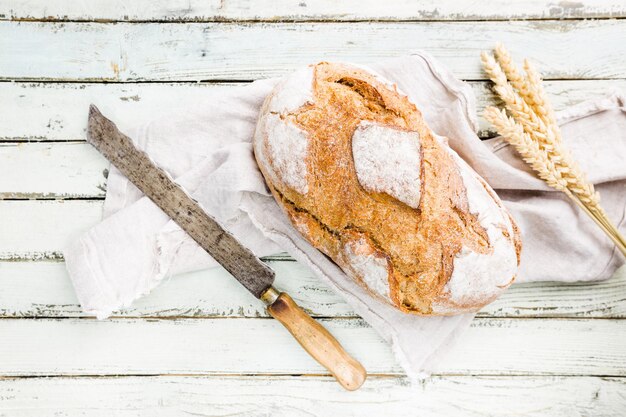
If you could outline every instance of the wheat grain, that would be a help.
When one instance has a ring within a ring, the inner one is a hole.
[[[603,210],[600,206],[600,199],[598,194],[595,190],[593,184],[588,181],[586,176],[572,156],[562,143],[560,127],[558,126],[554,112],[541,83],[541,77],[529,61],[525,59],[524,67],[531,93],[530,94],[534,101],[532,108],[536,115],[541,118],[548,129],[545,133],[547,138],[551,138],[551,144],[552,148],[551,152],[558,161],[556,165],[568,182],[568,188],[587,205],[592,211],[603,212]]]
[[[525,162],[529,164],[539,177],[552,187],[563,192],[583,210],[611,239],[626,256],[626,243],[599,205],[600,211],[592,209],[572,191],[568,187],[570,186],[562,171],[557,168],[554,162],[548,155],[514,119],[506,115],[505,111],[489,105],[484,112],[484,117],[495,127],[499,134],[515,148]]]
[[[539,177],[545,181],[552,187],[562,191],[566,189],[568,184],[554,163],[540,147],[538,143],[528,134],[520,124],[516,123],[514,119],[508,116],[505,111],[489,105],[484,112],[484,116],[496,129],[501,136],[514,147],[521,156],[537,173]]]
[[[548,145],[552,138],[547,135],[548,130],[543,121],[539,118],[528,104],[513,88],[509,83],[505,74],[502,68],[492,55],[482,52],[481,57],[484,67],[491,80],[494,82],[494,89],[504,103],[506,108],[520,123],[526,132],[530,135],[536,136],[541,145]]]
[[[510,54],[504,47],[502,43],[498,43],[494,49],[495,59],[502,69],[506,77],[509,81],[514,89],[518,92],[522,99],[532,106],[533,100],[531,87],[528,82],[518,70],[513,62]]]
[[[558,128],[558,126],[554,112],[549,102],[545,99],[546,95],[542,85],[540,75],[532,65],[529,60],[525,59],[524,62],[524,68],[527,78],[530,92],[529,96],[531,97],[533,110],[549,126]],[[560,133],[556,134],[556,135],[559,141],[560,139]]]

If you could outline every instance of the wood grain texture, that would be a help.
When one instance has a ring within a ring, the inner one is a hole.
[[[349,391],[353,391],[359,389],[365,381],[367,374],[363,366],[345,351],[341,344],[318,322],[312,319],[306,312],[301,309],[287,293],[282,292],[267,309],[270,315],[282,324],[312,358],[329,371],[342,387]]]
[[[147,296],[133,303],[132,307],[115,313],[115,317],[158,317],[162,318],[207,317],[239,318],[246,317],[268,317],[264,306],[249,294],[220,267],[167,278]],[[479,317],[574,318],[626,318],[626,296],[623,289],[626,284],[626,266],[611,279],[602,282],[567,284],[561,283],[541,283],[515,284],[493,303],[487,306],[479,313]],[[6,262],[0,262],[0,317],[87,317],[80,307],[63,263],[52,261],[28,262]],[[353,317],[358,316],[341,297],[323,283],[305,266],[293,261],[269,261],[270,266],[276,271],[276,286],[289,293],[302,308],[315,317]]]
[[[162,0],[154,1],[146,0],[122,1],[93,0],[89,4],[60,0],[0,0],[0,19],[71,21],[181,21],[185,22],[206,21],[236,21],[240,20],[289,21],[315,20],[328,21],[385,20],[479,20],[536,19],[555,19],[621,17],[626,16],[626,5],[616,0],[576,1],[526,0],[522,1],[490,0],[469,4],[461,0],[394,0],[382,2],[375,0],[344,0],[340,2],[329,0],[303,1],[297,0],[220,0]]]
[[[304,352],[276,320],[249,319],[200,319],[166,320],[118,319],[103,321],[80,319],[0,319],[0,333],[4,336],[0,348],[0,375],[11,376],[40,375],[260,374],[327,374],[325,370]],[[477,318],[436,370],[436,374],[489,375],[571,375],[626,376],[626,320],[532,319],[485,319]],[[334,319],[320,321],[342,344],[349,353],[363,364],[370,374],[403,374],[388,345],[361,319]]]
[[[341,391],[329,377],[181,377],[165,376],[161,377],[60,378],[0,379],[0,416],[13,417],[62,415],[68,417],[75,417],[87,415],[109,417],[113,409],[118,417],[142,416],[167,417],[178,415],[257,417],[262,416],[282,417],[377,416],[412,416],[431,417],[454,416],[498,416],[511,415],[529,417],[578,417],[589,416],[622,417],[626,404],[624,393],[626,381],[622,378],[574,377],[434,377],[421,384],[411,385],[405,378],[371,377],[359,391],[351,393]]]
[[[532,57],[547,79],[574,79],[621,78],[626,77],[626,61],[620,58],[626,53],[626,20],[574,21],[487,22],[355,23],[348,25],[337,23],[300,23],[229,24],[207,23],[171,24],[31,23],[0,21],[0,79],[128,81],[139,80],[167,81],[178,80],[249,80],[285,74],[297,67],[318,60],[338,60],[366,63],[397,56],[421,49],[429,52],[448,66],[457,77],[464,79],[486,79],[480,65],[479,52],[493,47],[497,41],[504,42],[515,57]],[[35,55],[29,51],[42,51]]]
[[[139,83],[111,84],[89,83],[46,83],[12,82],[0,84],[0,114],[0,118],[13,122],[0,124],[0,141],[46,141],[85,140],[87,111],[89,104],[96,103],[102,111],[111,116],[121,130],[126,132],[131,128],[154,119],[160,115],[167,114],[168,109],[180,109],[190,105],[196,96],[244,85],[228,83]],[[602,97],[616,90],[626,91],[626,80],[577,80],[573,81],[545,81],[545,88],[556,110],[561,110],[582,101]],[[481,136],[493,136],[495,133],[481,115],[485,106],[497,103],[486,81],[469,82],[477,99],[477,110]]]
[[[61,143],[39,143],[35,144],[21,143],[0,143],[0,198],[21,199],[88,198],[104,198],[106,191],[106,184],[110,163],[92,146],[83,142],[65,142]]]
[[[63,248],[91,227],[99,223],[102,217],[102,201],[64,200],[56,200],[44,201],[40,200],[18,201],[0,200],[0,256],[0,260],[39,259],[58,259],[62,257],[61,252]]]

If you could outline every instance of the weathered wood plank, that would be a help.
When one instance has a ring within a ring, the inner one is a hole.
[[[151,120],[158,114],[165,114],[168,108],[183,108],[193,102],[194,98],[205,93],[226,88],[238,88],[231,84],[195,83],[141,83],[137,84],[61,83],[16,83],[0,83],[0,118],[12,123],[0,123],[0,141],[37,141],[84,140],[86,125],[87,111],[89,104],[94,103],[106,114],[112,116],[122,129]],[[577,80],[575,81],[546,81],[545,87],[556,109],[560,110],[582,101],[606,95],[613,90],[621,89],[626,92],[626,80]],[[486,105],[494,103],[494,97],[487,82],[470,82],[477,99],[477,108],[479,116]],[[489,125],[483,118],[478,117],[482,136],[492,135]]]
[[[4,335],[0,348],[0,375],[10,376],[33,375],[62,375],[203,374],[325,374],[323,368],[307,355],[275,319],[199,319],[167,320],[119,319],[104,321],[77,319],[42,319],[38,320],[0,319],[0,334]],[[522,375],[539,374],[613,376],[626,376],[626,320],[528,319],[479,319],[475,320],[437,372],[441,374],[502,375]],[[402,373],[388,345],[360,319],[334,319],[322,321],[351,354],[373,374]]]
[[[89,197],[103,198],[106,190],[106,178],[108,174],[109,163],[92,146],[85,143],[65,142],[63,143],[39,143],[35,144],[21,143],[0,143],[0,198],[64,198]],[[64,190],[59,194],[58,189]]]
[[[130,2],[119,0],[112,1],[100,0],[91,1],[87,4],[79,2],[69,2],[62,0],[0,0],[0,19],[48,20],[59,21],[92,21],[96,20],[123,21],[238,21],[242,20],[287,21],[320,20],[324,21],[387,20],[488,20],[523,19],[555,19],[621,17],[626,16],[626,5],[616,0],[603,0],[572,2],[565,1],[529,0],[512,2],[504,0],[490,0],[469,4],[459,0],[394,0],[383,2],[375,0],[346,0],[339,2],[331,0],[302,1],[296,0],[237,0],[208,1],[198,0],[137,0]]]
[[[106,114],[111,116],[122,130],[149,121],[159,114],[165,114],[169,108],[183,108],[193,103],[194,97],[226,88],[237,88],[238,84],[220,83],[138,83],[117,84],[83,83],[37,83],[5,82],[0,84],[0,96],[6,99],[0,101],[0,117],[4,120],[9,120],[13,122],[0,124],[0,141],[34,141],[85,140],[89,104],[95,104]]]
[[[434,377],[418,385],[412,385],[403,377],[370,377],[360,390],[352,393],[341,390],[329,377],[224,377],[220,376],[184,377],[165,376],[161,377],[45,378],[0,379],[0,415],[14,417],[52,415],[75,416],[110,416],[113,409],[117,417],[134,416],[166,417],[185,414],[221,417],[225,415],[243,417],[271,416],[276,417],[381,416],[418,415],[422,417],[469,416],[501,416],[513,413],[517,416],[536,417],[542,416],[557,417],[588,416],[621,417],[626,406],[626,381],[622,378],[574,377]],[[417,415],[411,410],[419,410]]]
[[[41,200],[23,201],[0,200],[0,259],[5,260],[59,258],[61,250],[74,239],[101,220],[102,207],[103,201],[61,200],[55,200],[45,201]]]
[[[222,267],[168,278],[148,296],[136,301],[132,308],[120,312],[115,316],[128,317],[144,316],[154,317],[269,317],[264,306],[247,292]],[[0,317],[84,317],[77,300],[63,262],[0,262]],[[295,262],[269,261],[270,266],[276,271],[276,287],[287,292],[306,310],[317,316],[356,316],[349,306],[332,290],[320,282],[307,267]]]
[[[169,108],[183,108],[193,102],[194,98],[210,91],[214,92],[226,88],[237,88],[237,84],[191,83],[141,83],[137,84],[63,83],[35,83],[5,82],[0,84],[0,96],[7,99],[0,101],[0,117],[4,120],[11,120],[12,123],[0,123],[0,141],[8,141],[85,140],[89,104],[95,104],[106,114],[111,116],[122,130],[152,119],[159,114],[165,114]]]
[[[115,317],[268,317],[264,307],[244,290],[221,267],[168,278],[147,296],[135,302],[132,307],[116,313]],[[550,283],[515,284],[493,303],[487,306],[479,313],[479,317],[535,317],[626,318],[626,296],[623,289],[626,284],[626,267],[611,279],[603,282],[572,284]],[[84,317],[75,295],[63,262],[0,262],[0,317]],[[341,297],[315,277],[309,269],[297,262],[269,261],[270,266],[276,271],[276,286],[288,292],[303,308],[316,317],[355,317],[356,313],[349,307]]]
[[[13,261],[54,259],[58,260],[62,259],[62,250],[70,243],[88,229],[101,221],[103,200],[0,200],[0,257],[0,261]],[[267,259],[279,259],[292,260],[287,255],[278,254]]]
[[[230,24],[208,23],[170,24],[30,23],[6,21],[0,23],[0,79],[59,79],[125,81],[140,80],[247,80],[283,74],[301,65],[317,60],[341,60],[365,63],[422,49],[430,52],[462,79],[484,79],[479,60],[479,51],[492,48],[497,41],[503,41],[515,56],[533,57],[548,79],[621,78],[626,76],[626,24],[626,20],[572,21],[466,22],[374,23],[320,23]]]

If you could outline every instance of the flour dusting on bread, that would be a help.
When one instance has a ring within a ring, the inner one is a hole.
[[[389,275],[388,271],[389,267],[387,258],[383,255],[377,252],[363,237],[359,239],[349,241],[344,247],[347,269],[354,273],[356,279],[362,281],[364,285],[375,294],[383,297],[386,301],[391,301],[389,293]]]
[[[363,121],[357,127],[352,137],[352,150],[357,177],[361,185],[368,191],[385,193],[408,205],[413,208],[418,208],[420,199],[421,187],[421,159],[419,137],[418,132],[406,131],[375,124],[368,121]]]
[[[458,164],[463,182],[467,190],[469,211],[477,216],[480,223],[487,232],[492,252],[485,254],[477,253],[470,248],[464,246],[456,256],[453,263],[453,272],[445,287],[444,300],[440,305],[436,300],[433,304],[433,311],[437,312],[446,313],[453,311],[460,305],[483,305],[486,299],[494,299],[499,293],[500,288],[506,288],[514,279],[517,272],[517,260],[515,246],[512,241],[514,234],[513,226],[510,217],[499,201],[493,199],[487,189],[488,185],[459,157],[454,150],[447,148]]]
[[[282,179],[285,184],[302,194],[306,194],[308,187],[306,178],[307,174],[306,159],[307,151],[308,135],[301,129],[296,126],[288,120],[283,120],[279,115],[273,114],[269,114],[267,118],[265,132],[267,135],[266,143],[267,151],[267,156],[274,171],[275,175]]]
[[[268,111],[272,113],[280,113],[278,114],[288,113],[296,110],[304,105],[313,101],[313,93],[312,89],[314,70],[312,66],[307,66],[296,71],[288,77],[284,78],[274,90],[273,95]]]

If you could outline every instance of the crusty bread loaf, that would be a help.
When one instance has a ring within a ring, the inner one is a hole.
[[[414,104],[389,81],[361,67],[323,62],[299,70],[282,80],[267,98],[261,111],[254,140],[256,159],[272,193],[295,227],[310,243],[334,260],[346,273],[376,296],[404,311],[424,315],[448,315],[477,310],[494,299],[511,284],[517,271],[521,246],[517,227],[491,188],[440,138],[432,133]]]

